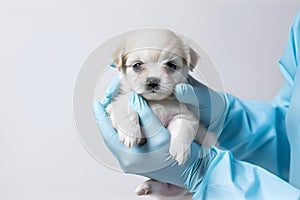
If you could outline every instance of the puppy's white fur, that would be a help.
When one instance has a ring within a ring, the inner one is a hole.
[[[116,51],[114,55],[114,63],[120,71],[120,78],[121,86],[120,91],[107,109],[114,127],[118,130],[120,142],[129,147],[144,143],[145,139],[140,128],[138,114],[128,106],[128,98],[132,90],[145,98],[160,121],[169,131],[171,135],[171,139],[169,152],[179,165],[184,163],[188,157],[190,152],[190,144],[196,139],[203,138],[199,132],[199,122],[194,113],[189,110],[185,104],[178,102],[172,94],[176,84],[181,83],[187,83],[188,72],[196,66],[198,59],[197,53],[183,42],[179,37],[170,30],[154,29],[138,30],[129,35],[121,46]],[[140,185],[138,193],[146,190],[149,183]]]

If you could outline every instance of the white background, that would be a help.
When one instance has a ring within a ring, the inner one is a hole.
[[[125,175],[111,170],[96,162],[85,150],[81,144],[74,127],[72,105],[72,94],[77,75],[83,62],[94,49],[109,38],[122,32],[143,27],[158,27],[169,28],[186,35],[206,48],[207,51],[216,64],[222,77],[226,91],[244,99],[271,100],[283,81],[277,64],[285,45],[292,20],[300,6],[300,2],[292,0],[271,1],[253,0],[220,1],[214,0],[199,1],[159,0],[146,1],[136,0],[116,1],[65,0],[29,1],[1,0],[0,5],[0,151],[0,200],[68,199],[77,200],[122,199],[141,199],[133,194],[136,185],[144,179],[131,175]]]

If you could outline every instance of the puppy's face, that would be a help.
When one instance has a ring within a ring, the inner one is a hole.
[[[141,95],[148,100],[159,100],[167,98],[171,94],[173,93],[174,86],[179,83],[187,83],[186,79],[188,74],[188,71],[193,69],[198,60],[197,54],[190,48],[184,45],[181,39],[171,31],[158,29],[148,29],[144,30],[139,30],[130,35],[119,49],[115,52],[114,59],[115,64],[122,73],[123,77],[132,90]]]

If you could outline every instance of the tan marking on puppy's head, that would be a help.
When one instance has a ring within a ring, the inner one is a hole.
[[[189,67],[190,71],[194,71],[193,70],[196,66],[199,60],[199,55],[190,47],[185,47],[185,58],[184,58],[186,61],[186,63]]]

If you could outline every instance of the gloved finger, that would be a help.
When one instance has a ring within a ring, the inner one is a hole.
[[[194,86],[195,87],[208,87],[204,85],[204,84],[197,80],[189,74],[187,79],[190,85]]]
[[[224,110],[225,105],[225,101],[223,95],[220,93],[208,87],[202,83],[196,80],[196,79],[189,75],[188,80],[193,89],[194,93],[196,96],[199,109],[209,109],[220,110],[218,109]]]
[[[169,143],[170,139],[170,134],[167,130],[160,122],[147,103],[141,96],[135,93],[132,93],[129,98],[129,103],[130,107],[136,111],[139,115],[140,121],[142,128],[144,134],[147,139],[147,144],[145,144],[149,147],[154,147],[158,148],[164,146]]]
[[[115,63],[114,65],[114,60],[112,60],[114,59],[110,60],[109,65],[110,67],[115,68],[116,68]]]
[[[116,96],[119,90],[120,86],[120,81],[118,76],[117,76],[113,78],[106,91],[104,97],[101,102],[101,104],[105,107],[111,103],[112,98]]]
[[[198,102],[197,95],[196,95],[194,87],[188,84],[180,83],[181,84],[177,84],[174,89],[174,94],[175,96],[179,102],[192,105],[198,108],[199,104]]]
[[[98,126],[103,139],[106,145],[112,153],[115,158],[117,159],[121,166],[124,162],[124,159],[133,159],[135,154],[131,154],[133,153],[140,152],[140,151],[139,147],[129,148],[128,148],[124,145],[120,143],[117,131],[113,127],[106,111],[103,105],[95,100],[94,105],[94,113],[96,120]]]
[[[94,115],[98,126],[100,130],[102,136],[105,141],[115,140],[118,139],[117,136],[117,132],[113,127],[110,120],[108,115],[104,107],[100,102],[96,101],[94,101],[94,106],[93,104],[94,111]]]
[[[222,94],[215,91],[209,88],[191,77],[189,77],[190,84],[177,84],[174,89],[174,94],[178,101],[192,106],[191,110],[197,115],[195,116],[200,116],[200,122],[206,127],[207,127],[220,116],[224,113],[226,107],[226,103],[225,98]],[[198,113],[197,111],[198,108]]]

